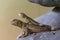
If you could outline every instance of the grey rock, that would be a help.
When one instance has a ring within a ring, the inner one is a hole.
[[[51,7],[55,6],[54,7],[58,6],[56,7],[60,7],[60,0],[27,0],[30,2],[39,4],[43,6]]]

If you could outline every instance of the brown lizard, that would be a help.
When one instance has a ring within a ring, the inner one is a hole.
[[[37,22],[28,16],[24,13],[20,13],[19,16],[20,16],[21,14],[22,18],[26,19],[26,21],[25,19],[26,23],[38,25],[39,25],[41,24]]]
[[[23,31],[24,32],[23,35],[19,36],[22,37],[27,37],[25,36],[29,35],[33,33],[44,32],[49,32],[53,31],[60,30],[60,28],[54,27],[52,27],[48,25],[38,25],[26,23],[21,21],[22,20],[15,19],[11,21],[11,24],[21,28]]]

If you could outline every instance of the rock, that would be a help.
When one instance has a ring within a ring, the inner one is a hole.
[[[50,7],[60,7],[60,0],[27,0],[30,2],[39,4],[43,6]]]

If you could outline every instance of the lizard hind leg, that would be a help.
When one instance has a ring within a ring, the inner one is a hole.
[[[25,31],[23,31],[22,35],[18,38],[23,38],[27,36],[28,34],[28,33],[25,29]]]

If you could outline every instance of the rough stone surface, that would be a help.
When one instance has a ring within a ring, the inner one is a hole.
[[[60,27],[60,13],[52,12],[54,11],[49,11],[49,12],[35,19],[36,21],[40,23],[49,25],[55,27]],[[19,38],[19,36],[18,34],[17,40],[60,40],[60,30],[58,31],[47,32],[37,33],[38,34],[34,35],[33,34],[28,36],[24,38]]]

